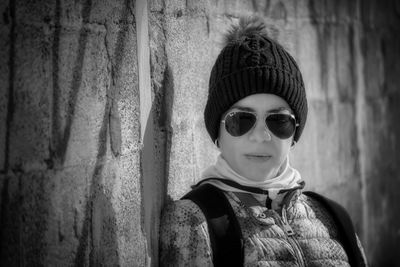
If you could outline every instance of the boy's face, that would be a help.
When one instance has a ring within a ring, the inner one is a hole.
[[[275,136],[267,127],[263,119],[266,113],[271,112],[271,110],[282,110],[281,113],[292,113],[288,103],[280,97],[272,94],[255,94],[246,97],[235,103],[226,113],[235,110],[248,110],[257,113],[257,121],[253,128],[241,136],[235,137],[228,133],[223,123],[220,124],[219,139],[219,146],[223,157],[234,171],[248,179],[255,181],[264,181],[275,177],[278,173],[290,150],[292,142],[293,136],[286,139],[281,139]]]

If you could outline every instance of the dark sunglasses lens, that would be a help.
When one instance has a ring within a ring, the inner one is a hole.
[[[287,114],[272,114],[268,116],[267,115],[266,122],[267,126],[270,131],[277,137],[281,139],[286,139],[290,137],[294,134],[296,126],[295,125],[295,121],[293,117],[291,115]]]
[[[233,136],[236,137],[243,135],[247,132],[252,128],[256,121],[256,119],[255,115],[250,113],[244,112],[234,112],[229,114],[228,114],[225,119],[225,128],[228,133]]]

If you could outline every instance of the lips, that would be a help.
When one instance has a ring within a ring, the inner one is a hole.
[[[271,157],[272,159],[272,156],[268,154],[245,154],[244,156],[249,160],[259,162],[263,162],[268,161]]]

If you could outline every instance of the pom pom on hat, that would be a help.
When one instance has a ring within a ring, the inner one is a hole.
[[[233,44],[242,42],[245,37],[250,37],[253,35],[259,35],[268,38],[266,31],[266,26],[262,20],[260,18],[256,17],[246,17],[240,19],[238,25],[232,25],[231,29],[226,33],[225,38],[225,42],[224,46],[228,45],[229,44]]]

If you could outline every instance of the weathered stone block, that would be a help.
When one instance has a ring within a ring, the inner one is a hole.
[[[385,72],[384,65],[381,42],[381,35],[377,32],[371,32],[367,35],[366,35],[362,41],[362,47],[363,51],[365,86],[366,84],[365,97],[368,99],[375,99],[379,98],[383,96],[383,86],[385,82]],[[387,72],[390,73],[390,71]]]
[[[46,242],[48,245],[47,263],[61,266],[72,265],[78,262],[82,264],[89,262],[88,254],[89,256],[90,231],[92,227],[91,214],[92,197],[93,193],[98,187],[99,183],[98,181],[99,177],[94,175],[94,166],[83,163],[82,164],[55,171],[52,175],[52,181],[54,188],[48,193],[51,205],[51,208],[48,220],[48,231],[46,235]]]
[[[140,112],[138,80],[137,54],[136,39],[136,29],[131,25],[123,25],[111,24],[107,26],[106,43],[106,47],[108,56],[107,63],[107,68],[110,75],[110,84],[107,90],[110,102],[118,105],[118,114],[120,119],[122,135],[122,154],[134,153],[138,151],[140,146]]]
[[[306,4],[309,11],[309,18],[314,24],[327,23],[337,24],[348,23],[352,20],[357,18],[357,2],[353,1],[347,1],[343,0],[337,1],[328,1],[308,0],[303,3]]]
[[[360,15],[362,24],[367,28],[372,29],[387,29],[391,27],[399,28],[398,27],[400,20],[399,18],[400,6],[399,2],[395,0],[387,1],[381,1],[367,0],[369,1],[364,1],[362,5],[360,5]]]
[[[115,213],[117,226],[117,233],[120,263],[125,266],[145,266],[147,259],[153,255],[147,255],[150,244],[150,239],[156,233],[144,233],[143,211],[146,204],[143,189],[143,179],[141,171],[140,154],[136,153],[125,156],[122,156],[118,162],[115,172],[117,174],[113,188],[113,195],[112,202],[115,209]],[[147,236],[147,242],[145,234]]]
[[[11,59],[14,66],[14,79],[13,83],[14,89],[14,111],[12,121],[10,128],[10,143],[9,160],[11,168],[27,171],[40,169],[43,170],[47,168],[46,159],[49,159],[49,142],[51,134],[50,128],[51,122],[51,87],[52,83],[51,66],[51,38],[42,31],[42,29],[35,26],[28,26],[16,25],[15,50],[15,56]]]
[[[54,22],[54,18],[56,13],[56,6],[59,0],[55,1],[47,0],[44,1],[36,0],[31,1],[15,2],[16,19],[18,23],[21,23],[27,25],[32,25],[30,26],[36,25],[37,27],[41,27],[51,22]]]
[[[65,166],[75,165],[93,158],[96,152],[100,129],[108,124],[108,119],[106,107],[107,91],[111,84],[111,75],[109,65],[108,53],[105,42],[105,27],[89,28],[78,31],[72,30],[60,31],[59,44],[55,44],[54,51],[53,72],[53,121],[52,125],[53,139],[53,148],[61,163]]]

